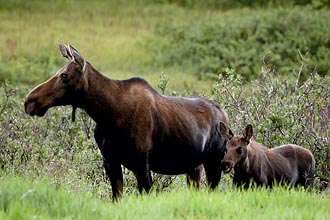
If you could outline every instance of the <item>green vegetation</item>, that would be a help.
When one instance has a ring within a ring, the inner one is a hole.
[[[330,218],[330,211],[328,208],[330,204],[330,197],[302,190],[289,190],[282,188],[275,188],[271,192],[265,189],[249,190],[243,192],[238,190],[228,189],[222,192],[214,192],[200,191],[178,188],[170,192],[165,192],[160,195],[153,193],[149,195],[125,197],[120,203],[116,204],[98,200],[85,193],[76,194],[65,190],[61,187],[44,181],[38,181],[24,180],[16,178],[2,181],[0,188],[0,219],[47,219],[253,219],[317,219],[321,220]]]
[[[260,70],[260,65],[261,61],[267,62],[270,67],[275,69],[281,74],[286,74],[292,71],[292,63],[300,62],[303,56],[305,65],[309,67],[308,72],[312,72],[315,68],[320,75],[329,75],[330,66],[328,61],[330,58],[330,36],[328,33],[328,25],[327,18],[330,14],[327,9],[321,10],[312,10],[308,8],[299,8],[260,10],[239,10],[216,14],[211,14],[195,21],[188,20],[182,23],[167,23],[159,25],[157,32],[162,38],[168,39],[157,53],[159,55],[155,58],[155,62],[167,66],[171,66],[175,65],[193,68],[198,76],[208,75],[215,76],[224,73],[226,67],[232,68],[247,79],[252,79],[257,77]],[[304,74],[305,79],[308,73]]]
[[[329,211],[330,149],[330,110],[329,69],[330,39],[328,19],[329,15],[328,2],[323,0],[262,1],[171,0],[71,1],[40,1],[0,0],[0,183],[0,219],[40,218],[69,219],[107,218],[116,219],[154,219],[158,218],[199,219],[235,218],[284,219],[290,218],[307,219],[329,219]],[[225,175],[218,190],[213,193],[185,190],[185,176],[164,176],[153,174],[155,182],[151,196],[137,196],[135,177],[124,168],[124,200],[118,204],[110,204],[111,189],[103,168],[101,156],[93,137],[94,122],[81,110],[77,111],[76,122],[71,123],[71,107],[52,108],[43,118],[31,117],[25,114],[23,106],[24,96],[36,85],[51,77],[65,62],[59,53],[56,43],[57,38],[66,43],[72,43],[95,68],[114,79],[121,79],[137,76],[145,78],[160,92],[169,95],[197,95],[206,96],[222,104],[228,112],[232,129],[238,133],[249,122],[256,128],[255,139],[270,147],[286,143],[296,143],[311,149],[317,160],[315,193],[298,190],[277,189],[270,192],[263,190],[241,192],[231,189],[230,175]]]
[[[84,194],[75,195],[73,192],[69,193],[59,186],[51,185],[45,181],[35,182],[31,180],[25,180],[17,178],[14,178],[10,180],[1,180],[0,193],[0,219],[33,219],[31,218],[39,219],[104,219],[102,212],[105,208],[105,203],[92,198],[90,195]]]

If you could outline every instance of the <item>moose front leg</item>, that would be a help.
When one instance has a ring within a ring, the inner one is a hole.
[[[111,142],[106,140],[104,134],[104,130],[100,129],[97,125],[94,132],[94,136],[97,144],[103,156],[103,160],[105,171],[106,169],[106,174],[110,181],[112,189],[113,196],[113,200],[114,202],[119,200],[122,196],[123,192],[123,176],[120,162],[118,160],[115,153],[111,151]]]
[[[104,166],[106,171],[106,173],[110,181],[112,189],[113,197],[113,201],[116,202],[122,197],[123,191],[123,176],[121,166],[121,164],[115,161],[110,159],[110,160],[103,157]]]

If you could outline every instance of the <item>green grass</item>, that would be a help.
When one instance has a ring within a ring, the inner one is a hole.
[[[66,43],[72,43],[95,68],[112,78],[119,79],[141,76],[147,79],[156,88],[159,81],[159,75],[163,72],[171,79],[168,92],[187,90],[204,91],[209,94],[214,79],[229,66],[248,78],[259,75],[262,63],[261,58],[267,54],[270,64],[286,73],[300,66],[298,50],[305,56],[304,62],[310,64],[309,70],[317,67],[322,75],[326,75],[329,68],[327,63],[329,42],[325,19],[329,14],[328,10],[314,10],[310,7],[300,8],[288,7],[284,10],[273,8],[262,9],[238,8],[224,12],[217,8],[180,7],[183,2],[187,5],[196,4],[195,1],[171,1],[179,4],[171,4],[166,1],[91,1],[24,1],[16,0],[6,1],[0,0],[0,28],[4,34],[0,35],[0,82],[8,79],[17,84],[36,84],[47,79],[63,65],[64,61],[60,56],[56,43],[58,38]],[[260,38],[269,43],[259,43]]]
[[[138,1],[129,3],[113,1],[54,1],[50,2],[44,1],[12,1],[4,3],[0,15],[1,22],[0,27],[4,34],[0,35],[0,69],[0,80],[9,79],[16,84],[26,83],[35,84],[47,79],[57,71],[66,62],[60,55],[56,42],[59,39],[65,43],[72,43],[89,62],[93,64],[95,68],[112,78],[121,79],[136,76],[141,76],[147,79],[156,88],[162,71],[172,79],[169,85],[170,90],[181,90],[190,89],[210,91],[212,81],[198,81],[197,77],[184,70],[169,68],[155,67],[151,62],[152,54],[148,47],[149,42],[161,41],[154,32],[156,25],[172,19],[175,15],[175,21],[191,19],[202,16],[203,12],[196,10],[187,10],[174,5],[143,4]]]
[[[92,219],[93,217],[97,219],[100,213],[99,206],[106,207],[101,202],[94,199],[89,195],[83,194],[78,194],[70,193],[62,188],[51,185],[44,181],[38,182],[34,182],[30,180],[24,180],[15,178],[10,180],[3,180],[0,189],[0,203],[1,207],[0,214],[0,219],[33,219],[31,218],[41,219]]]
[[[0,218],[3,219],[152,219],[255,219],[319,219],[330,219],[330,197],[325,194],[320,195],[314,192],[307,192],[303,190],[290,190],[282,188],[276,188],[271,191],[264,189],[241,191],[234,189],[229,189],[225,191],[220,191],[210,192],[181,188],[168,192],[139,196],[125,196],[121,202],[115,204],[108,201],[95,198],[92,194],[77,193],[68,191],[61,186],[57,186],[46,181],[35,181],[18,178],[10,178],[12,179],[1,180],[0,193]]]

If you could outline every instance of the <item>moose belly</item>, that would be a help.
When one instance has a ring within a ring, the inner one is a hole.
[[[206,139],[201,135],[189,136],[186,138],[179,139],[170,135],[162,138],[159,137],[154,139],[153,145],[148,149],[141,152],[140,148],[137,148],[134,140],[125,138],[120,138],[120,140],[113,140],[112,150],[115,158],[119,160],[122,165],[133,172],[148,164],[151,171],[161,174],[174,175],[183,174],[188,172],[199,165],[202,164],[204,156],[204,151]],[[147,161],[143,157],[148,155]]]
[[[150,164],[150,169],[154,172],[161,174],[174,175],[186,173],[201,164],[203,160],[203,153],[201,149],[192,148],[188,149],[181,146],[177,146],[176,148],[163,150],[154,151],[150,156],[149,160]]]

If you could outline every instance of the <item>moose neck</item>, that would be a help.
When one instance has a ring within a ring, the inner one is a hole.
[[[97,123],[104,121],[104,119],[109,118],[109,117],[113,110],[113,106],[115,102],[117,95],[119,91],[119,87],[120,81],[111,79],[102,74],[95,69],[87,62],[84,72],[85,76],[84,80],[87,81],[84,83],[85,85],[82,90],[78,97],[76,106],[85,110],[90,117]]]

